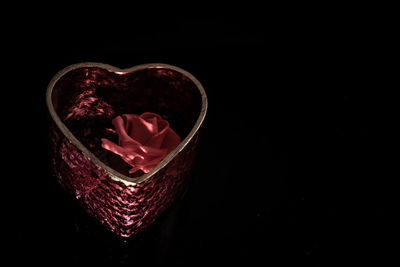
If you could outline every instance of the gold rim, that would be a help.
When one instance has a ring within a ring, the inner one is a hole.
[[[71,65],[63,69],[56,74],[50,82],[47,89],[46,98],[47,107],[52,118],[61,131],[66,137],[73,144],[86,156],[106,171],[113,180],[122,182],[128,185],[133,185],[144,182],[153,176],[164,167],[183,150],[192,139],[199,129],[204,120],[207,111],[208,103],[207,97],[203,87],[199,81],[190,73],[178,67],[171,65],[160,63],[141,64],[130,68],[122,69],[107,64],[91,62],[85,62]],[[200,114],[194,126],[186,138],[166,157],[150,172],[141,176],[133,178],[122,174],[111,168],[102,162],[79,141],[69,130],[61,120],[55,111],[51,98],[54,86],[63,75],[74,69],[82,68],[85,67],[100,67],[115,72],[120,72],[127,73],[137,71],[142,69],[158,67],[171,69],[180,72],[194,82],[200,93],[202,100],[202,105]]]

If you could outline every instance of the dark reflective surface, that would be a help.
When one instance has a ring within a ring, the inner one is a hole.
[[[103,38],[99,35],[91,41],[77,44],[76,36],[52,35],[46,30],[39,36],[25,35],[15,47],[19,66],[25,62],[39,64],[26,72],[20,68],[9,76],[11,98],[20,100],[9,105],[5,124],[10,135],[8,168],[13,167],[18,171],[3,174],[4,204],[6,208],[2,215],[7,243],[7,254],[16,263],[48,262],[54,265],[61,263],[77,264],[122,263],[129,265],[148,264],[154,262],[193,265],[215,263],[263,264],[273,266],[301,265],[306,266],[345,265],[363,260],[383,262],[392,251],[388,241],[391,236],[389,215],[396,210],[390,208],[396,196],[391,176],[385,172],[390,162],[382,151],[386,138],[378,138],[383,132],[386,137],[384,117],[380,115],[379,91],[383,84],[373,56],[369,57],[371,27],[358,26],[355,31],[351,19],[342,24],[329,20],[319,23],[303,23],[290,17],[286,20],[278,18],[262,27],[257,23],[247,26],[238,19],[230,20],[193,20],[172,30],[143,32],[121,38]],[[184,196],[152,226],[136,237],[125,242],[106,232],[82,212],[59,188],[48,170],[46,109],[44,100],[45,88],[56,71],[70,64],[83,61],[98,61],[122,67],[149,62],[163,62],[179,66],[194,74],[203,83],[209,99],[209,110],[194,176]]]

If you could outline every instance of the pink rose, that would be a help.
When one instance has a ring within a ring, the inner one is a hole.
[[[180,144],[180,137],[169,127],[169,123],[159,115],[150,112],[146,112],[141,115],[131,114],[124,114],[113,119],[112,122],[119,137],[119,143],[118,145],[105,138],[102,139],[102,147],[118,155],[127,163],[133,167],[128,173],[133,173],[141,169],[145,173],[149,172],[166,156]]]

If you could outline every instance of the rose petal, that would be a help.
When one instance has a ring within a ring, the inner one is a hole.
[[[133,139],[142,144],[144,144],[156,133],[157,127],[157,126],[152,123],[145,120],[136,115],[132,116],[125,115],[121,116],[124,118],[126,131],[129,136]]]
[[[155,113],[148,112],[144,112],[144,113],[140,115],[141,118],[147,121],[152,120],[154,118],[156,118],[158,120],[162,120],[162,117],[159,115]]]
[[[126,147],[122,147],[107,139],[103,138],[102,139],[102,147],[108,150],[113,152],[118,155],[129,160],[133,160],[137,157],[144,159],[144,155],[143,157],[142,152],[140,146],[134,147],[135,146]]]
[[[161,146],[164,140],[167,133],[168,128],[164,128],[161,132],[158,133],[153,136],[146,142],[146,146],[157,148],[161,148]]]
[[[106,139],[102,139],[102,147],[118,155],[126,162],[133,167],[128,173],[132,173],[141,170],[146,173],[148,173],[174,149],[180,144],[180,137],[169,127],[169,123],[159,115],[154,113],[146,112],[139,116],[134,114],[124,114],[113,119],[113,123],[119,136],[119,145],[116,144]]]
[[[176,148],[179,145],[180,141],[180,137],[170,128],[168,128],[165,135],[163,142],[160,147],[160,148],[164,148],[168,150],[169,152]]]
[[[118,135],[119,135],[119,144],[126,144],[134,140],[127,134],[125,127],[125,123],[122,117],[120,116],[118,116],[112,120],[112,122]]]

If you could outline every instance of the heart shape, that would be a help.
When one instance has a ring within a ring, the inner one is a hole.
[[[46,100],[51,117],[50,128],[50,142],[53,170],[60,184],[76,198],[86,210],[112,231],[122,236],[129,236],[148,226],[182,191],[187,181],[196,154],[199,132],[207,111],[207,99],[204,89],[198,80],[188,72],[175,66],[159,63],[139,65],[128,69],[120,69],[103,63],[82,63],[69,66],[55,75],[48,86]],[[110,132],[112,118],[121,114],[140,114],[144,112],[154,112],[168,120],[171,126],[181,137],[181,143],[147,174],[141,173],[128,174],[130,167],[114,154],[101,148],[101,138],[114,138]]]

